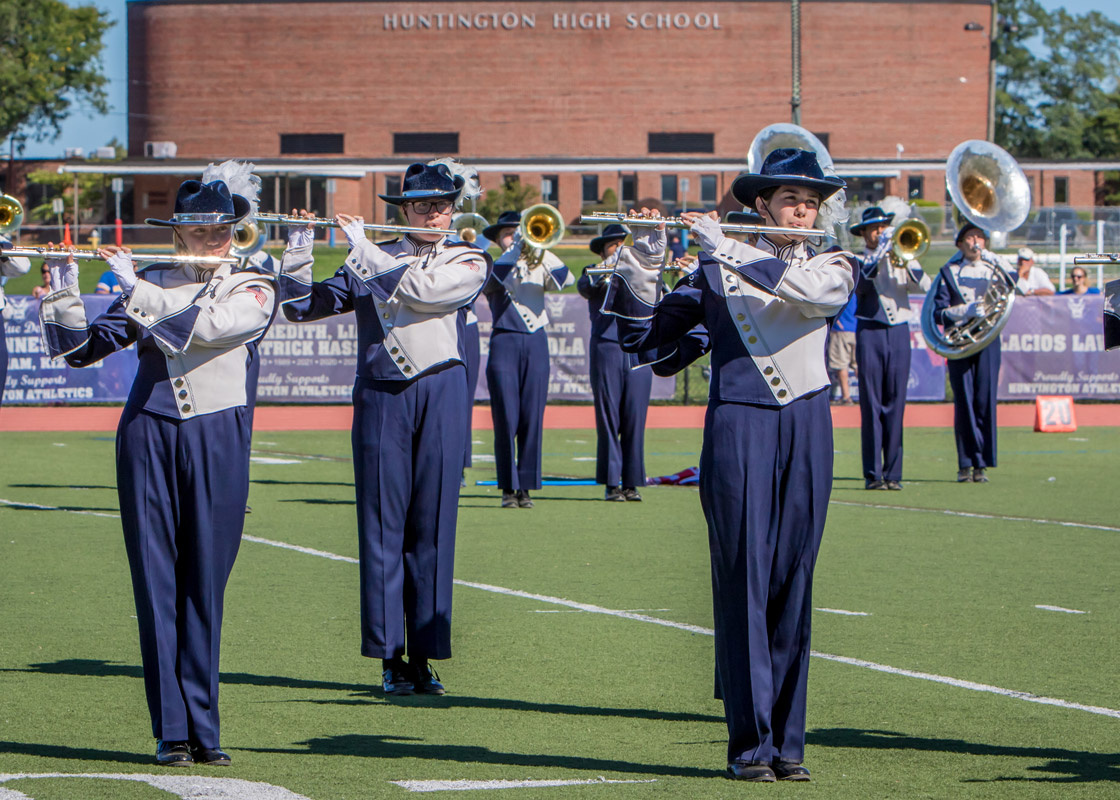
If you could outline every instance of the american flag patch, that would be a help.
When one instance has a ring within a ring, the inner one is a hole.
[[[246,290],[251,293],[263,309],[267,301],[267,297],[264,291],[258,287],[250,286]]]

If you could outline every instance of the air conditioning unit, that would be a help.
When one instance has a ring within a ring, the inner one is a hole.
[[[175,158],[177,151],[177,146],[175,142],[169,141],[149,141],[144,143],[144,151],[145,157],[154,158]]]
[[[112,159],[116,157],[116,151],[114,147],[109,146],[97,147],[93,155],[99,159]]]
[[[84,154],[84,148],[65,148],[64,153],[64,159],[72,159],[83,158]]]

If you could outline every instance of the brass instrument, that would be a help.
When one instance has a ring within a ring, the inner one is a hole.
[[[581,215],[580,224],[595,223],[619,223],[631,227],[653,227],[663,223],[669,228],[680,229],[688,229],[692,226],[679,217],[648,217],[632,216],[619,213],[613,214],[597,214]],[[720,227],[724,232],[749,234],[756,233],[773,233],[810,238],[821,238],[827,235],[819,229],[769,226],[763,225],[720,223]]]
[[[8,248],[0,248],[0,256],[68,260],[72,258],[76,260],[108,260],[95,250],[71,248],[23,247],[12,247]],[[240,264],[240,258],[168,253],[151,254],[131,253],[129,258],[138,262],[161,262],[199,264]]]
[[[931,239],[929,227],[924,221],[916,218],[911,218],[904,221],[897,226],[893,235],[890,257],[893,266],[905,266],[911,261],[921,257],[929,248]]]
[[[1083,266],[1116,265],[1120,265],[1120,253],[1097,253],[1074,257],[1073,264]]]
[[[334,218],[310,217],[276,214],[257,214],[255,218],[256,222],[264,222],[290,226],[298,226],[310,224],[315,226],[341,228],[342,227]],[[368,223],[363,223],[362,227],[366,230],[394,234],[416,233],[431,234],[438,234],[442,236],[458,235],[458,231],[454,229],[444,229]]]
[[[246,218],[236,225],[233,232],[233,240],[230,250],[230,255],[245,259],[260,251],[264,246],[267,240],[267,227],[258,219]]]
[[[530,265],[539,264],[545,252],[559,243],[564,236],[565,226],[562,216],[556,208],[548,204],[541,203],[529,207],[522,212],[519,231],[522,241],[522,255]]]
[[[24,208],[18,199],[4,193],[0,198],[0,235],[7,236],[17,231],[21,227],[24,216]]]
[[[994,234],[1008,232],[1022,225],[1030,212],[1031,198],[1030,186],[1022,170],[1012,156],[997,145],[981,140],[967,140],[953,149],[946,166],[946,183],[951,198],[962,216],[977,226]],[[933,300],[940,284],[940,274],[933,282],[923,304],[921,318],[922,332],[930,349],[948,359],[959,359],[975,354],[992,343],[1009,320],[1016,292],[1015,283],[1000,265],[992,265],[994,276],[983,298],[979,300],[980,313],[970,321],[939,329],[933,318]]]
[[[476,213],[468,212],[459,214],[453,219],[452,227],[463,241],[474,244],[482,235],[482,230],[490,225],[485,217]]]

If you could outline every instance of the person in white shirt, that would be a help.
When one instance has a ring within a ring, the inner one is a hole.
[[[1043,269],[1034,265],[1035,253],[1028,247],[1021,247],[1017,253],[1017,268],[1018,278],[1016,286],[1024,295],[1047,296],[1055,294],[1055,288],[1052,282]]]

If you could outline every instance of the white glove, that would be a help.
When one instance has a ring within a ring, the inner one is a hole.
[[[355,247],[362,241],[368,240],[363,226],[364,222],[363,218],[359,217],[341,228],[351,249]]]
[[[118,251],[107,259],[108,265],[119,283],[122,295],[130,295],[138,281],[135,271],[131,255],[122,251]]]
[[[975,301],[950,307],[946,310],[946,314],[955,321],[962,323],[973,319],[979,316],[979,303]]]
[[[896,230],[895,226],[889,226],[880,233],[879,240],[879,246],[882,246],[884,242],[889,243],[892,241]]]
[[[664,252],[667,245],[666,230],[653,226],[646,227],[642,226],[642,233],[634,233],[633,238],[633,248],[646,255],[658,255]]]
[[[304,225],[293,226],[288,227],[288,248],[293,248],[304,247],[313,244],[314,238],[314,230]]]
[[[45,258],[45,263],[50,271],[50,281],[52,291],[58,291],[76,285],[78,281],[78,267],[76,261],[72,261],[64,257]]]
[[[722,244],[726,237],[718,222],[706,214],[694,220],[690,229],[697,239],[701,249],[709,253],[714,252]]]

